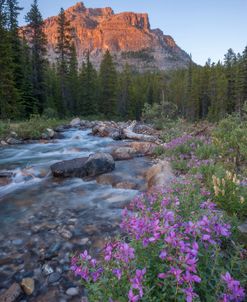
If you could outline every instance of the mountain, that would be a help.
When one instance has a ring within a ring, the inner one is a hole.
[[[84,60],[87,52],[89,51],[91,60],[98,70],[104,52],[108,49],[114,57],[118,70],[121,70],[126,63],[127,63],[135,69],[142,72],[148,70],[167,70],[181,68],[187,66],[190,59],[189,55],[184,51],[178,47],[172,37],[168,35],[164,35],[160,29],[151,29],[148,14],[144,13],[140,13],[126,12],[117,14],[110,8],[86,8],[82,2],[80,2],[65,11],[67,19],[70,21],[72,32],[73,40],[76,46],[78,58],[80,63]],[[57,16],[48,18],[44,22],[44,30],[48,39],[48,52],[49,60],[53,61],[57,58],[54,51],[57,39]]]

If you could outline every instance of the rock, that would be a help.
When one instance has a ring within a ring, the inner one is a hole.
[[[62,125],[57,127],[53,130],[56,132],[61,133],[59,132],[64,132],[66,130],[70,128],[70,126],[68,125]]]
[[[55,134],[55,131],[52,129],[48,128],[47,127],[46,132],[49,137],[49,138],[53,138]]]
[[[9,144],[3,140],[1,140],[0,144],[3,146],[5,146]]]
[[[30,278],[24,278],[21,282],[21,286],[23,290],[27,295],[31,295],[34,291],[35,285],[34,279]]]
[[[124,137],[121,129],[117,129],[119,130],[115,130],[115,131],[111,133],[110,137],[114,140],[122,140]]]
[[[15,302],[21,295],[23,293],[21,288],[19,284],[17,283],[13,283],[9,289],[4,292],[4,293],[0,295],[0,301],[3,302]]]
[[[80,178],[87,177],[92,177],[109,172],[115,169],[115,163],[111,155],[107,153],[98,153],[91,155],[87,158],[81,158],[60,162],[55,164],[51,166],[51,170],[54,177],[82,177]]]
[[[115,163],[113,157],[108,153],[100,153],[100,152],[89,156],[89,157],[85,163],[85,167],[86,173],[87,176],[92,177],[109,172],[113,171],[115,168]]]
[[[85,245],[90,242],[89,238],[83,238],[76,241],[76,243],[80,245]]]
[[[18,136],[16,132],[12,131],[11,133],[10,131],[10,137],[15,138],[19,137]]]
[[[47,276],[53,273],[54,271],[52,267],[47,264],[46,264],[42,266],[42,271],[45,276]]]
[[[131,144],[130,142],[130,147],[134,149],[137,153],[144,155],[153,155],[155,148],[156,150],[157,144],[149,142],[132,142]]]
[[[74,119],[70,122],[70,126],[72,127],[76,127],[80,126],[81,121],[80,118],[76,118]]]
[[[60,235],[65,239],[71,239],[73,235],[72,234],[69,230],[64,229],[60,231]]]
[[[21,141],[11,137],[7,139],[7,143],[11,145],[21,144],[22,142]]]
[[[57,272],[50,274],[48,278],[48,282],[50,283],[54,283],[58,281],[59,281],[60,277],[61,279],[61,274]]]
[[[86,175],[85,167],[85,163],[87,160],[87,158],[78,158],[76,159],[59,162],[51,166],[51,170],[54,177],[64,177],[62,178],[71,177],[85,177]]]
[[[132,190],[136,190],[138,187],[138,185],[137,184],[126,181],[125,182],[121,182],[116,184],[114,187],[120,189]]]
[[[247,219],[244,223],[238,226],[238,230],[239,230],[241,234],[246,235],[247,235]]]
[[[121,147],[114,149],[111,154],[114,159],[115,160],[129,160],[134,158],[134,156],[138,153],[135,150],[135,149],[128,147]]]
[[[169,163],[166,161],[160,161],[159,163],[151,167],[146,173],[146,179],[148,184],[148,188],[151,189],[152,187],[156,187],[163,186],[171,181],[174,177],[172,170]]]
[[[0,172],[0,186],[4,186],[10,184],[11,182],[11,178],[15,175],[11,172]]]
[[[69,296],[75,296],[79,294],[79,289],[74,287],[72,287],[66,290],[66,294]]]
[[[23,240],[21,239],[16,239],[12,240],[12,243],[15,245],[22,245],[23,244]]]
[[[112,122],[101,122],[97,124],[92,128],[92,132],[94,136],[95,135],[102,137],[107,137],[116,136],[117,131],[119,136],[119,130],[117,124]]]

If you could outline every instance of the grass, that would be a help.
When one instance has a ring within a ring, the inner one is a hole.
[[[56,127],[64,124],[68,124],[70,120],[64,120],[52,118],[46,119],[41,117],[37,115],[32,117],[28,120],[27,121],[13,122],[0,121],[0,139],[5,139],[11,132],[15,132],[19,138],[26,140],[29,139],[39,139],[44,131],[48,128],[52,128],[52,129]]]

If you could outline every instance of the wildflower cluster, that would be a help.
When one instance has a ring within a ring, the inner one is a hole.
[[[247,215],[247,205],[245,199],[246,192],[246,188],[245,188],[237,177],[237,175],[228,171],[226,171],[225,177],[221,178],[217,177],[214,174],[212,177],[213,187],[216,203],[221,207],[231,214],[236,214],[240,216]]]
[[[90,257],[86,251],[77,258],[72,258],[72,269],[76,275],[81,277],[89,291],[90,301],[127,301],[132,302],[141,301],[196,301],[205,295],[204,288],[210,288],[210,283],[220,283],[220,274],[216,267],[222,257],[219,251],[222,240],[230,236],[230,226],[222,222],[215,209],[216,205],[208,198],[209,192],[202,190],[202,197],[203,201],[198,211],[187,220],[183,214],[184,201],[181,196],[188,191],[190,180],[182,179],[169,189],[157,190],[152,193],[145,194],[134,199],[131,205],[132,211],[124,210],[121,226],[123,232],[126,236],[126,241],[116,240],[106,244],[101,263],[97,262]],[[210,294],[214,296],[216,301],[225,298],[221,301],[244,301],[244,292],[239,283],[230,287],[229,282],[225,292],[220,291],[223,287],[213,286]],[[211,269],[215,271],[214,280],[208,280],[204,272],[210,268],[210,261],[204,266],[205,259],[216,259]],[[226,300],[228,296],[233,300]]]

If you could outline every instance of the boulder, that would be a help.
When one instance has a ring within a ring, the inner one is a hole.
[[[76,127],[80,126],[81,121],[80,118],[76,118],[74,119],[70,122],[70,126],[72,127]]]
[[[115,163],[111,155],[107,153],[98,153],[91,155],[87,158],[80,158],[59,162],[51,166],[51,170],[54,177],[64,177],[62,178],[71,177],[78,177],[82,178],[87,177],[92,177],[112,171],[115,169]]]
[[[17,300],[22,294],[23,293],[21,288],[19,284],[17,283],[13,283],[8,290],[7,290],[2,294],[0,296],[0,301],[3,302],[13,302],[17,301]]]
[[[54,177],[64,177],[62,178],[71,177],[85,177],[86,175],[85,167],[85,163],[87,160],[87,158],[83,157],[85,158],[77,158],[72,160],[68,160],[56,163],[51,166],[51,170]]]
[[[49,138],[53,138],[55,134],[55,131],[52,129],[48,128],[47,127],[46,132],[49,137]]]
[[[166,161],[160,161],[155,165],[150,168],[146,173],[146,178],[148,186],[148,189],[151,189],[153,187],[160,187],[165,185],[171,181],[174,177],[170,164]]]
[[[89,157],[85,163],[85,167],[86,173],[87,176],[92,177],[109,172],[113,171],[115,168],[115,163],[113,157],[108,153],[99,153],[101,152],[90,155]]]
[[[0,145],[5,146],[9,144],[3,140],[1,140]]]
[[[133,159],[136,154],[137,156],[137,154],[136,150],[130,147],[121,147],[114,149],[111,154],[114,159],[115,160],[128,160]]]
[[[92,128],[92,132],[94,136],[95,135],[102,137],[111,137],[111,136],[115,137],[119,136],[119,131],[118,126],[116,123],[112,122],[99,122]]]
[[[130,142],[130,147],[134,149],[137,153],[144,155],[153,155],[154,153],[154,151],[157,146],[157,144],[150,142],[132,142],[131,144]]]

